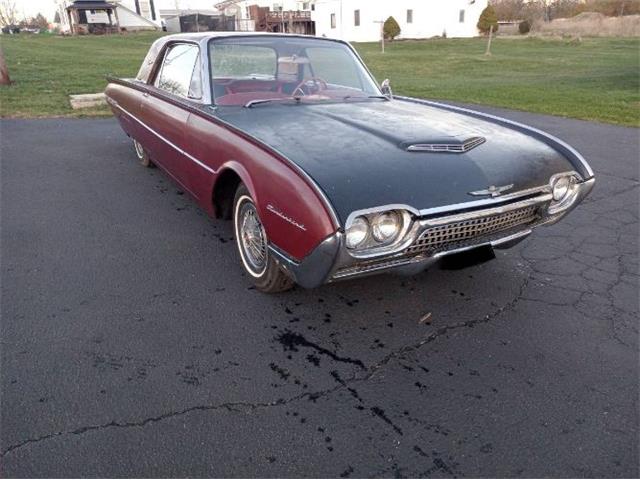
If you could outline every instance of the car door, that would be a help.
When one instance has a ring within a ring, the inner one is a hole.
[[[199,46],[194,43],[172,43],[167,47],[163,59],[148,93],[144,95],[142,105],[145,121],[154,134],[148,146],[153,161],[158,164],[180,183],[186,190],[195,195],[189,185],[189,173],[193,159],[186,153],[185,130],[190,113],[180,103],[197,100],[202,96],[199,79],[200,72],[199,63]]]

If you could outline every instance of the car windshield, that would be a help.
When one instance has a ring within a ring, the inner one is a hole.
[[[276,36],[250,36],[215,39],[209,43],[212,94],[215,104],[221,106],[250,106],[267,103],[294,101],[298,102],[347,101],[382,97],[380,90],[355,54],[347,45],[335,41],[309,38]]]

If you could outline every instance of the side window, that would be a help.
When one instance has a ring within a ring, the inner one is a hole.
[[[171,47],[166,54],[160,71],[157,78],[156,83],[157,88],[162,89],[179,96],[197,98],[201,97],[201,87],[199,61],[199,49],[197,46],[188,44],[178,44]]]
[[[201,73],[199,53],[198,54],[195,63],[189,89],[188,97],[194,99],[202,99],[202,78]]]

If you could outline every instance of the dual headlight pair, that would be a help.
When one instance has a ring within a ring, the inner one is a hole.
[[[360,215],[353,219],[346,230],[346,246],[350,249],[371,249],[388,247],[396,243],[407,230],[410,220],[408,212],[401,210],[388,210],[386,211],[378,212]]]

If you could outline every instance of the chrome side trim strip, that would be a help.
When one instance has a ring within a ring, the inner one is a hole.
[[[218,170],[214,170],[173,143],[157,132],[130,112],[118,104],[113,102],[112,105],[120,110],[127,115],[133,119],[150,132],[180,153],[204,169],[213,174],[217,174]]]
[[[495,123],[514,128],[522,132],[531,134],[540,140],[576,161],[582,166],[586,174],[586,180],[594,176],[593,170],[580,153],[571,146],[562,140],[546,132],[530,126],[494,115],[443,103],[403,96],[394,96],[395,99],[412,103],[421,104],[465,114],[471,116],[492,121]]]

